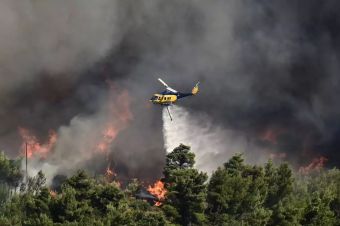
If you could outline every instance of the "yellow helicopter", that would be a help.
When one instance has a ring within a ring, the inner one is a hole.
[[[166,88],[163,92],[154,94],[150,100],[153,104],[157,104],[159,105],[166,106],[168,112],[171,120],[172,122],[172,119],[168,106],[173,104],[179,99],[189,96],[196,95],[199,91],[199,82],[197,83],[196,84],[192,90],[191,93],[185,93],[179,92],[175,90],[166,84],[162,79],[158,78],[158,79]]]

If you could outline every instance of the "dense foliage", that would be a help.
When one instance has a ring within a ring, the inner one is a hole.
[[[340,171],[336,169],[316,171],[307,175],[294,174],[287,163],[276,165],[269,161],[263,166],[250,165],[245,163],[242,155],[235,155],[213,173],[209,179],[206,173],[201,172],[194,168],[195,157],[188,146],[181,145],[167,155],[162,181],[167,191],[165,198],[160,206],[155,206],[152,200],[146,200],[135,194],[140,192],[142,185],[137,180],[133,180],[123,190],[118,183],[108,181],[102,178],[94,178],[81,170],[64,181],[57,193],[46,186],[46,179],[41,171],[36,176],[24,181],[20,165],[20,160],[9,160],[4,154],[0,154],[0,225],[115,225],[258,225],[340,225]]]

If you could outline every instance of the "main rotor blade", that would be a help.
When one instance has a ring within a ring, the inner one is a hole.
[[[158,79],[166,88],[168,90],[172,92],[176,93],[179,92],[175,90],[167,85],[162,79],[158,78]]]
[[[170,87],[160,78],[157,79],[166,87]]]
[[[169,87],[166,88],[166,89],[174,93],[178,93],[179,92]]]

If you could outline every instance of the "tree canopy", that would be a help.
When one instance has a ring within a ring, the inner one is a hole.
[[[101,178],[90,176],[85,170],[79,170],[72,176],[64,179],[57,191],[46,185],[46,179],[42,171],[24,181],[20,163],[22,159],[12,160],[7,158],[4,154],[0,152],[0,182],[1,186],[0,225],[120,225],[218,225],[280,225],[284,226],[297,225],[340,225],[340,173],[338,169],[321,170],[312,174],[301,174],[294,172],[287,163],[275,164],[269,160],[265,165],[255,165],[247,164],[241,154],[234,155],[212,173],[209,178],[207,174],[195,169],[195,156],[188,146],[182,144],[166,155],[166,161],[163,172],[163,177],[159,180],[164,184],[165,194],[164,199],[153,198],[161,205],[156,205],[143,197],[154,198],[151,194],[143,194],[143,183],[133,178],[129,184],[122,188],[115,182],[106,181]]]

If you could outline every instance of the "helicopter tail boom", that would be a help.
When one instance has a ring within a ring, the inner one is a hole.
[[[199,83],[199,82],[195,84],[197,85],[195,85],[190,93],[177,93],[177,98],[180,99],[185,97],[190,96],[196,95],[199,91]]]

